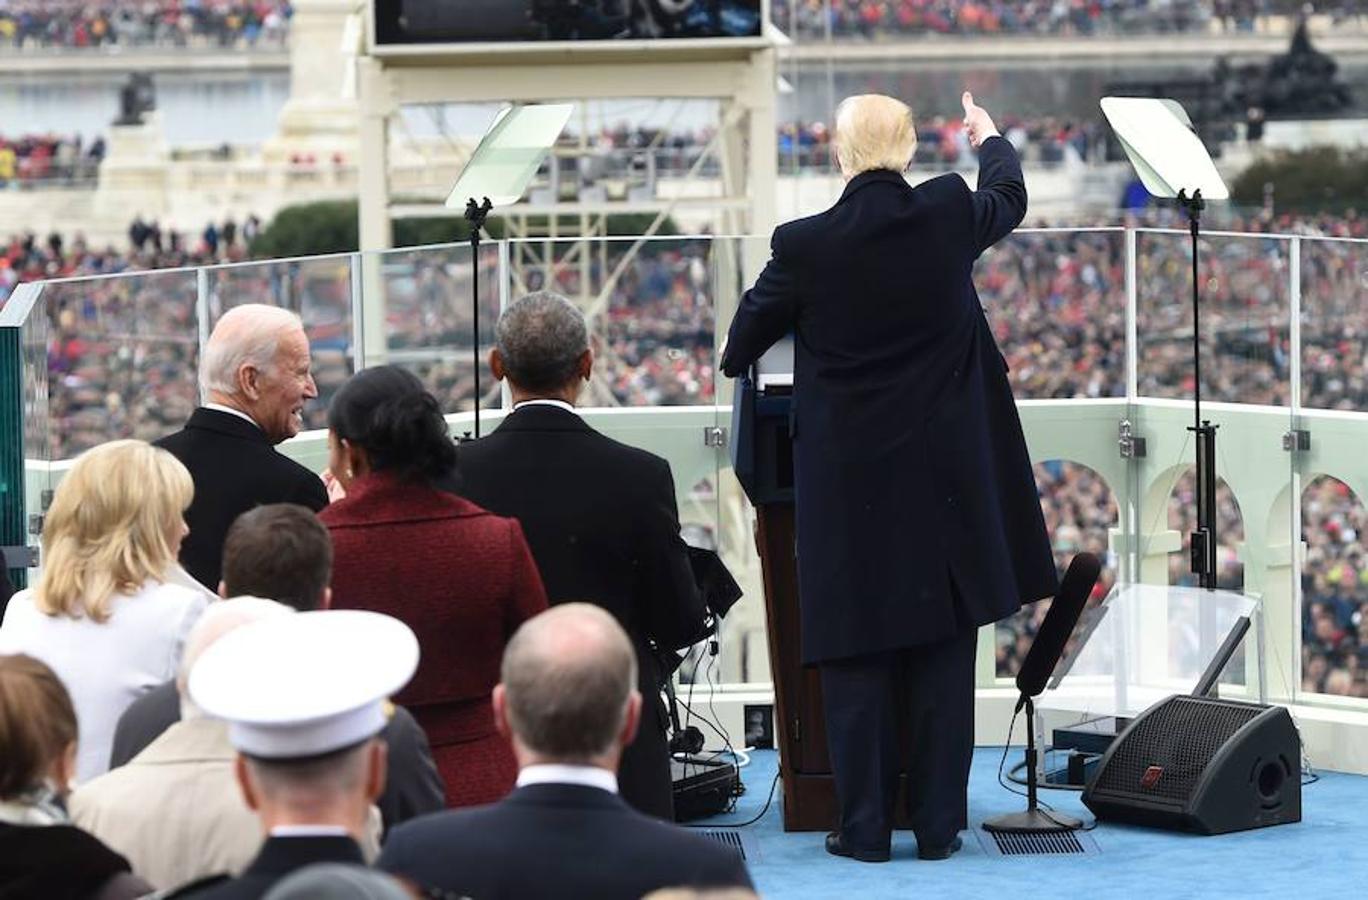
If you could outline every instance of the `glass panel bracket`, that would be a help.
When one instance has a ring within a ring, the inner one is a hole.
[[[1118,426],[1118,447],[1121,458],[1126,459],[1137,459],[1145,457],[1147,447],[1145,438],[1134,433],[1132,423],[1127,419],[1122,419]]]
[[[1282,450],[1292,453],[1308,452],[1311,448],[1311,432],[1306,429],[1291,429],[1282,435]]]

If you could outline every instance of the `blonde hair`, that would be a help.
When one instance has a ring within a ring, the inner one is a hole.
[[[848,97],[837,108],[834,140],[837,159],[843,174],[847,179],[866,171],[885,168],[902,173],[910,164],[917,142],[912,112],[907,105],[893,98],[877,94],[865,94]]]
[[[44,523],[42,573],[34,592],[36,607],[46,615],[107,621],[112,599],[116,593],[132,593],[149,579],[162,580],[175,560],[175,534],[193,496],[193,481],[187,469],[170,453],[141,441],[123,440],[102,444],[80,455],[58,488]]]

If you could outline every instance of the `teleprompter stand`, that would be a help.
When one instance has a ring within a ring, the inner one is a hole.
[[[467,200],[464,216],[470,227],[469,239],[471,247],[472,273],[471,277],[472,315],[472,342],[474,385],[473,438],[480,437],[480,404],[482,396],[480,386],[480,371],[482,363],[479,337],[480,333],[479,314],[479,282],[481,233],[487,217],[493,206],[489,198],[485,196],[480,204],[472,197]],[[471,439],[471,434],[467,432],[464,439]]]
[[[1201,214],[1208,200],[1227,200],[1230,194],[1182,107],[1176,101],[1160,99],[1108,97],[1101,100],[1102,109],[1146,189],[1155,197],[1175,200],[1187,216],[1191,242],[1194,375],[1194,425],[1189,429],[1196,437],[1197,523],[1191,537],[1191,566],[1202,588],[1216,589],[1216,549],[1217,545],[1215,448],[1217,426],[1201,417],[1201,377],[1199,239]]]
[[[468,161],[446,201],[446,207],[464,207],[464,216],[470,225],[472,280],[472,334],[474,373],[474,403],[473,438],[480,438],[481,360],[479,316],[479,281],[481,232],[492,208],[513,204],[519,200],[562,131],[573,109],[572,104],[543,104],[539,105],[514,105],[501,110]]]
[[[1216,559],[1217,535],[1215,490],[1216,479],[1215,464],[1216,425],[1201,418],[1201,383],[1199,244],[1200,216],[1205,205],[1200,188],[1195,188],[1190,196],[1185,189],[1180,189],[1176,199],[1187,215],[1191,242],[1194,375],[1194,425],[1188,429],[1196,438],[1196,493],[1197,511],[1196,526],[1190,541],[1191,571],[1198,576],[1200,587],[1215,589],[1217,572]]]

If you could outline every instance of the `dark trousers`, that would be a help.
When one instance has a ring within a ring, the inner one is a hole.
[[[620,794],[624,800],[640,812],[671,822],[674,822],[672,776],[669,749],[659,702],[652,702],[654,698],[644,696],[640,724],[635,739],[624,751],[620,761],[618,775]]]
[[[828,742],[840,813],[840,832],[847,847],[855,849],[887,849],[890,844],[901,769],[907,771],[911,820],[920,847],[944,847],[967,825],[967,788],[974,742],[974,705],[976,628],[965,628],[959,635],[942,642],[889,653],[858,657],[820,665]],[[899,727],[910,729],[911,759],[900,759]]]

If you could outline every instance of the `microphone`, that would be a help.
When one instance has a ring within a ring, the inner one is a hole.
[[[1037,797],[1038,779],[1033,698],[1042,692],[1061,656],[1100,573],[1101,565],[1097,557],[1089,553],[1079,553],[1072,560],[1059,589],[1016,677],[1016,684],[1020,692],[1015,712],[1026,710],[1027,747],[1025,757],[1027,769],[1028,806],[1025,812],[999,816],[985,821],[982,826],[987,831],[1005,833],[1051,833],[1075,830],[1083,825],[1080,821],[1060,813],[1040,810]]]
[[[1065,646],[1075,627],[1087,600],[1100,574],[1101,564],[1095,554],[1078,553],[1072,560],[1054,600],[1017,674],[1015,682],[1021,694],[1017,707],[1018,711],[1027,700],[1043,692],[1051,674],[1063,653]]]

